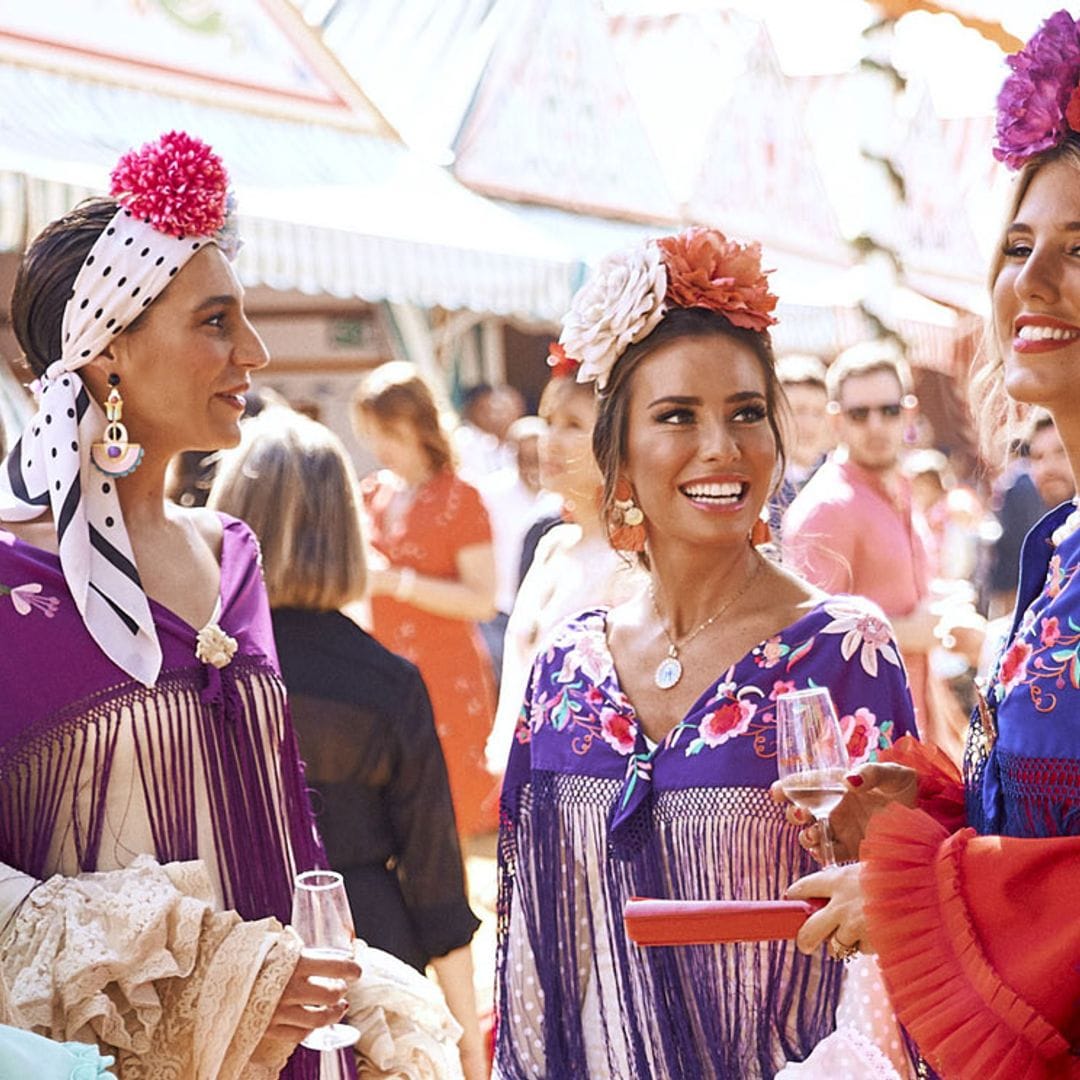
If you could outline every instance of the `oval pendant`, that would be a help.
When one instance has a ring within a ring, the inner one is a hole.
[[[658,665],[654,677],[655,685],[662,690],[670,689],[678,683],[682,674],[682,665],[676,657],[669,656]]]

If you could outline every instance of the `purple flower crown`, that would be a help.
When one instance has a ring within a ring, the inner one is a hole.
[[[997,143],[993,151],[995,158],[1014,170],[1020,168],[1033,156],[1058,146],[1073,134],[1080,135],[1080,26],[1066,10],[1061,10],[1048,18],[1020,51],[1006,59],[1011,71],[998,95],[996,129]]]

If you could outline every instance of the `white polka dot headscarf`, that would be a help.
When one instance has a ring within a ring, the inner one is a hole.
[[[160,673],[162,654],[149,604],[142,587],[116,491],[116,479],[101,472],[91,463],[90,447],[102,437],[107,419],[76,371],[96,357],[151,304],[198,249],[212,243],[233,259],[239,246],[229,215],[228,178],[222,163],[206,144],[181,132],[171,132],[123,156],[111,175],[111,191],[120,208],[94,243],[77,276],[63,314],[60,354],[40,380],[38,410],[0,468],[0,521],[29,521],[51,509],[57,532],[59,555],[65,578],[88,631],[110,659],[132,677],[151,687]]]

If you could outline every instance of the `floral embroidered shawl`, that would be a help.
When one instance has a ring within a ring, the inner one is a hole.
[[[501,808],[497,1065],[501,1078],[607,1075],[615,1080],[648,1077],[770,1077],[787,1060],[802,1060],[832,1028],[841,966],[798,954],[790,942],[641,950],[627,940],[620,919],[625,900],[634,895],[696,899],[778,899],[787,884],[813,867],[766,790],[777,777],[774,698],[785,690],[825,684],[832,691],[854,764],[873,758],[897,736],[915,731],[911,696],[894,641],[878,608],[859,598],[837,596],[754,648],[715,681],[660,745],[648,745],[619,682],[606,641],[606,613],[602,608],[576,615],[552,635],[533,668],[505,778]]]

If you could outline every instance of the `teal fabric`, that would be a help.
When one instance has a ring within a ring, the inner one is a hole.
[[[114,1057],[101,1055],[96,1046],[79,1043],[58,1043],[24,1030],[0,1025],[0,1080],[93,1080],[113,1076],[106,1068],[114,1063]]]

